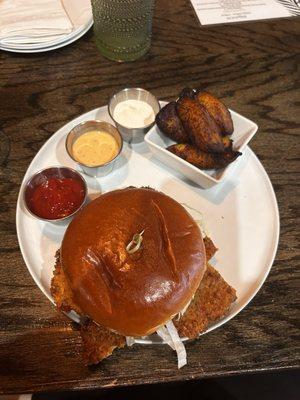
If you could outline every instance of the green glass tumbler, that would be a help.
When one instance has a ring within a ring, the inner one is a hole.
[[[133,61],[139,58],[148,52],[151,44],[152,20],[155,0],[91,0],[94,20],[94,31],[96,44],[103,56],[111,60],[122,62],[125,61]]]

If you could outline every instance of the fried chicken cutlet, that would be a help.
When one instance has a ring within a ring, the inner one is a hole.
[[[90,320],[85,320],[80,327],[80,332],[83,344],[83,357],[87,365],[88,364],[95,364],[111,355],[114,349],[124,347],[126,341],[124,337],[96,324]],[[68,312],[74,310],[77,314],[82,315],[81,311],[75,303],[72,296],[67,280],[59,260],[59,250],[56,254],[56,261],[54,273],[51,283],[51,293],[57,306],[61,311]]]
[[[208,264],[207,269],[196,293],[188,308],[178,321],[175,317],[173,321],[181,337],[186,337],[193,339],[206,330],[210,324],[224,316],[232,303],[236,298],[236,292],[221,276],[213,267]],[[83,357],[87,365],[96,364],[105,358],[111,355],[115,349],[124,347],[126,342],[125,337],[115,333],[97,324],[90,320],[88,320],[80,326],[80,333],[82,338],[83,348]],[[59,253],[57,251],[55,269],[51,284],[51,293],[58,308],[62,311],[66,312],[73,310],[82,315],[80,310],[74,301],[59,259]],[[210,238],[204,237],[204,243],[207,257],[207,261],[213,257],[217,249]]]
[[[174,323],[178,331],[180,337],[188,337],[189,339],[193,339],[206,330],[210,324],[222,318],[227,312],[230,306],[236,299],[236,292],[209,263],[207,265],[207,269],[196,293],[185,313],[184,313],[177,322],[175,318]]]
[[[83,347],[83,357],[86,365],[90,365],[99,363],[102,360],[110,356],[115,349],[125,347],[126,340],[124,336],[115,333],[97,324],[90,320],[82,326],[80,331],[82,339]]]

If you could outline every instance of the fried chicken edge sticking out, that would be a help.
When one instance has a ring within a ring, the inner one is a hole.
[[[199,333],[204,331],[208,325],[224,315],[228,310],[231,304],[236,298],[235,290],[227,283],[215,269],[208,264],[207,269],[193,300],[184,314],[179,320],[175,318],[174,322],[182,337],[185,336],[192,338],[197,337]],[[80,328],[80,332],[82,340],[82,354],[86,365],[96,364],[105,358],[109,357],[115,349],[125,347],[125,337],[110,331],[103,327],[96,324],[88,318]],[[56,255],[56,260],[54,274],[51,283],[51,292],[57,305],[58,309],[66,311],[73,309],[81,313],[71,296],[70,289],[61,265],[59,257],[60,253],[59,250]],[[206,236],[203,240],[208,261],[213,257],[218,249],[210,238]]]

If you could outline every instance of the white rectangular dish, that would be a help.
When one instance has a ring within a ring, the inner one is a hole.
[[[203,188],[207,189],[225,180],[226,176],[236,167],[243,155],[225,168],[216,170],[202,170],[196,167],[167,150],[167,147],[175,143],[161,132],[156,124],[155,124],[145,136],[145,140],[154,156],[158,158],[162,162],[172,168]],[[234,127],[234,131],[232,135],[234,149],[243,152],[249,142],[257,131],[258,127],[254,122],[231,110],[230,111]],[[168,103],[161,102],[161,107]]]

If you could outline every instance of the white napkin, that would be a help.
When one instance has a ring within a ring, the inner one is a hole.
[[[81,27],[88,22],[92,15],[90,0],[0,0],[0,44],[5,46],[22,44],[24,45],[40,43],[49,43],[58,39],[61,37],[65,37]]]
[[[86,24],[92,17],[92,13],[91,0],[62,0],[63,5],[69,17],[69,18],[72,22],[75,29],[79,28],[81,26]]]

